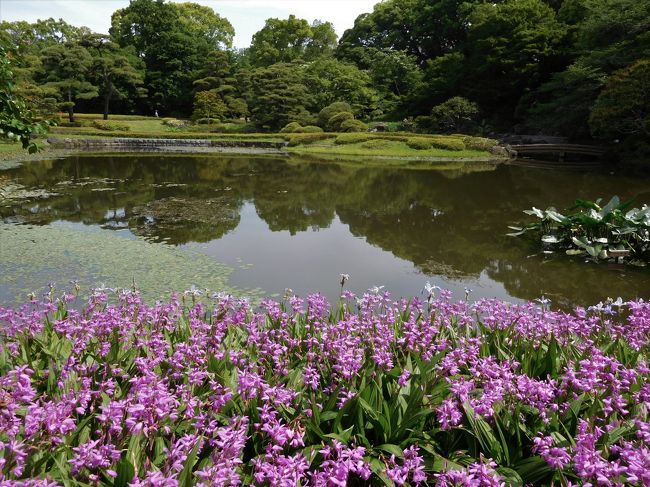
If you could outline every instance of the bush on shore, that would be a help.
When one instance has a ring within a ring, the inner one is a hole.
[[[92,126],[97,129],[107,131],[130,131],[130,126],[116,122],[100,120],[95,120],[92,122]]]

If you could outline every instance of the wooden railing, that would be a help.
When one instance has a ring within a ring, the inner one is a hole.
[[[508,147],[511,157],[515,158],[526,157],[534,155],[545,155],[549,154],[556,155],[561,163],[565,160],[567,155],[572,155],[587,156],[596,158],[600,158],[606,153],[602,147],[589,145],[569,144],[523,144],[521,145],[512,145]]]

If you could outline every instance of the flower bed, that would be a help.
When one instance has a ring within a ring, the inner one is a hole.
[[[565,314],[532,303],[522,306],[496,301],[454,302],[445,291],[426,300],[392,301],[387,294],[369,293],[358,299],[346,292],[340,304],[332,308],[322,296],[292,297],[282,304],[267,300],[254,312],[246,301],[217,295],[213,310],[199,304],[185,310],[177,298],[166,304],[146,305],[137,294],[122,292],[116,305],[107,304],[107,296],[98,291],[81,312],[66,305],[72,296],[0,311],[0,453],[1,485],[108,485],[119,486],[234,485],[453,485],[567,485],[578,483],[597,485],[650,485],[650,387],[647,362],[650,331],[650,303],[619,301]]]

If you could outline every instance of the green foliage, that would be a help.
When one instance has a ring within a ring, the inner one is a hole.
[[[425,133],[433,131],[433,124],[432,117],[423,115],[419,115],[413,120],[413,124],[417,132],[421,132]]]
[[[128,6],[113,12],[110,38],[52,19],[34,22],[0,22],[0,42],[11,51],[16,94],[27,102],[35,119],[50,119],[58,108],[66,110],[71,121],[77,108],[92,111],[114,112],[190,116],[196,92],[216,90],[227,110],[215,118],[251,120],[257,128],[275,131],[292,121],[329,130],[328,119],[342,111],[364,120],[408,120],[401,130],[424,132],[490,132],[531,131],[582,139],[592,135],[642,144],[648,137],[619,119],[633,103],[632,98],[616,108],[614,88],[603,89],[604,85],[632,86],[619,80],[625,69],[650,58],[650,0],[500,0],[492,3],[475,0],[384,0],[356,19],[354,26],[344,33],[337,47],[332,23],[316,21],[311,23],[293,16],[283,19],[268,19],[247,50],[231,50],[234,31],[228,20],[203,5],[159,0],[132,0]],[[447,101],[461,99],[478,104],[483,122],[476,127],[474,115],[449,121]],[[335,130],[362,130],[360,122],[350,123]]]
[[[646,206],[630,209],[631,202],[623,203],[616,195],[605,205],[601,207],[601,200],[593,201],[577,200],[575,206],[570,208],[574,213],[564,215],[551,207],[544,211],[537,208],[523,212],[539,220],[524,226],[514,226],[508,227],[514,232],[510,236],[528,235],[544,247],[564,251],[569,255],[583,255],[593,260],[621,260],[633,264],[650,262],[650,207]]]
[[[368,129],[368,125],[363,122],[359,120],[353,119],[348,119],[341,122],[340,127],[340,132],[366,132]]]
[[[409,147],[418,150],[426,150],[432,148],[433,141],[431,138],[417,137],[409,137],[406,142]]]
[[[195,93],[193,116],[196,119],[213,119],[211,118],[221,119],[227,111],[227,108],[216,90],[208,90]]]
[[[323,129],[320,127],[312,125],[303,126],[297,122],[291,122],[288,124],[279,131],[281,133],[322,133]]]
[[[420,102],[417,98],[423,86],[423,73],[418,64],[416,58],[406,52],[393,49],[379,49],[372,47],[368,47],[362,50],[359,57],[359,65],[367,71],[371,80],[371,85],[378,95],[373,105],[372,116],[392,116],[403,113],[411,109],[410,105],[414,105]]]
[[[442,149],[454,151],[462,151],[466,149],[465,144],[462,139],[448,138],[443,138],[435,137],[431,139],[431,143],[432,147]]]
[[[45,133],[47,124],[35,121],[31,112],[22,100],[16,97],[14,90],[14,81],[10,63],[6,53],[1,47],[0,50],[0,136],[13,140],[20,141],[23,148],[28,150],[31,153],[36,152],[37,146],[31,140],[32,133]]]
[[[317,126],[312,125],[308,125],[306,126],[300,126],[293,131],[296,133],[322,133],[324,132],[322,128]]]
[[[58,123],[57,122],[57,126],[62,127],[76,127],[76,128],[88,126],[88,122],[80,120],[75,120],[74,122],[70,122],[66,120]]]
[[[191,3],[179,4],[154,0],[132,0],[128,7],[116,11],[112,16],[110,34],[123,47],[131,46],[146,65],[146,77],[145,82],[149,91],[149,114],[153,107],[167,113],[178,112],[186,114],[192,105],[193,88],[192,84],[211,52],[231,45],[234,30],[228,21],[222,18],[209,8]]]
[[[326,129],[331,132],[343,132],[341,125],[346,121],[350,121],[354,120],[354,115],[350,112],[339,112],[330,117],[326,125]]]
[[[311,61],[321,56],[332,54],[337,38],[332,23],[315,21],[311,26],[306,20],[290,15],[287,20],[274,18],[267,19],[264,27],[254,35],[248,53],[253,66],[266,67],[278,63],[289,63],[299,60]]]
[[[441,104],[434,107],[431,112],[430,121],[432,129],[436,132],[448,133],[468,131],[476,121],[479,111],[478,105],[462,97],[454,97]]]
[[[391,148],[394,144],[394,142],[389,140],[374,138],[376,139],[367,140],[361,143],[359,147],[370,150],[380,150],[387,149]]]
[[[195,120],[195,123],[199,125],[211,125],[218,124],[220,123],[220,119],[214,118],[200,118]]]
[[[69,43],[65,45],[55,45],[45,48],[41,53],[41,60],[45,74],[43,80],[46,86],[54,88],[60,101],[59,106],[68,112],[69,122],[74,122],[74,110],[77,100],[85,100],[92,99],[98,96],[98,87],[91,82],[91,70],[93,63],[93,59],[89,51],[82,45],[78,43]]]
[[[100,130],[109,131],[121,131],[123,132],[130,131],[130,127],[127,125],[122,123],[105,121],[96,120],[92,122],[92,127]]]
[[[94,34],[83,37],[80,42],[92,56],[92,64],[90,68],[89,77],[95,85],[100,86],[100,93],[103,99],[104,111],[103,116],[106,121],[109,115],[109,104],[112,99],[123,99],[128,97],[139,98],[146,95],[146,90],[140,86],[144,83],[144,67],[142,62],[120,47],[106,36],[98,34]]]
[[[364,142],[376,138],[376,134],[362,133],[351,133],[347,134],[341,134],[336,137],[335,144],[339,145],[354,144]]]
[[[187,126],[187,122],[183,120],[179,120],[174,118],[165,118],[160,122],[165,126],[174,129],[181,129]]]
[[[641,60],[624,69],[615,72],[597,99],[589,119],[590,126],[595,134],[602,137],[615,138],[629,136],[643,137],[650,142],[650,60]]]
[[[472,150],[477,150],[488,151],[498,145],[498,141],[493,139],[486,138],[480,137],[464,137],[463,141],[465,148]]]
[[[179,21],[181,29],[195,38],[206,40],[212,49],[226,49],[231,48],[235,32],[234,28],[228,20],[218,14],[210,7],[191,2],[171,3],[171,5],[179,11]]]
[[[301,128],[301,125],[297,122],[290,122],[278,132],[283,133],[295,133],[297,129]]]
[[[274,130],[278,130],[293,121],[303,122],[311,117],[306,109],[308,93],[295,66],[290,64],[279,63],[266,68],[261,68],[254,71],[252,79],[252,104],[251,117],[258,127]]]
[[[327,124],[331,117],[338,113],[343,112],[352,112],[351,106],[346,102],[338,101],[334,102],[320,110],[318,116],[318,120],[317,124],[323,128],[327,128]]]
[[[334,137],[332,134],[323,133],[315,132],[316,133],[295,134],[287,137],[288,142],[288,146],[293,147],[300,145],[307,145]]]
[[[338,101],[344,102],[349,105],[339,111],[351,111],[357,115],[370,113],[375,110],[379,95],[374,87],[371,79],[367,72],[350,63],[343,62],[331,57],[321,57],[307,65],[304,69],[304,82],[311,96],[309,106],[310,111],[316,111]],[[327,123],[326,118],[318,124]]]
[[[337,53],[344,58],[358,60],[363,54],[364,47],[372,47],[384,50],[401,51],[413,57],[420,63],[444,54],[462,42],[465,38],[464,9],[459,7],[465,3],[458,0],[444,0],[433,2],[426,0],[388,0],[375,4],[372,13],[359,16],[355,21],[354,26],[342,35]]]
[[[512,121],[517,103],[525,93],[532,88],[538,86],[544,75],[544,71],[558,53],[566,34],[566,26],[559,21],[554,10],[542,0],[506,0],[495,4],[489,3],[481,3],[474,8],[469,16],[468,45],[467,51],[468,87],[472,94],[471,98],[479,103],[490,116],[498,115]]]
[[[587,66],[582,62],[576,62],[567,67],[564,71],[553,74],[550,80],[540,86],[532,96],[523,100],[530,107],[526,109],[527,124],[536,130],[546,133],[559,133],[572,137],[584,137],[589,135],[588,118],[594,102],[603,84],[604,74],[598,69]]]

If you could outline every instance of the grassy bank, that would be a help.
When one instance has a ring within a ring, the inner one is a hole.
[[[405,140],[387,139],[381,136],[375,136],[363,142],[358,142],[341,145],[337,144],[335,138],[327,139],[314,144],[300,144],[287,148],[291,152],[305,154],[323,154],[330,157],[339,156],[370,156],[380,158],[431,159],[488,159],[494,157],[487,151],[464,148],[455,150],[433,147],[422,149],[417,149],[408,145],[409,138],[405,136]]]
[[[44,141],[37,141],[37,145],[39,148],[39,153],[33,154],[29,154],[27,150],[23,149],[21,144],[8,141],[0,141],[0,160],[21,159],[28,159],[39,155],[38,154],[48,150],[48,144]]]
[[[375,158],[414,159],[460,159],[483,160],[496,159],[489,151],[497,142],[493,140],[462,135],[438,135],[403,133],[291,133],[287,134],[273,133],[237,133],[233,131],[242,129],[242,124],[190,125],[178,120],[131,116],[113,116],[109,122],[102,121],[100,115],[79,114],[76,123],[82,126],[58,126],[51,129],[51,135],[58,138],[86,139],[107,138],[153,138],[176,139],[198,139],[220,141],[242,141],[287,142],[287,151],[298,154],[322,154],[330,157],[353,156],[371,156]]]

